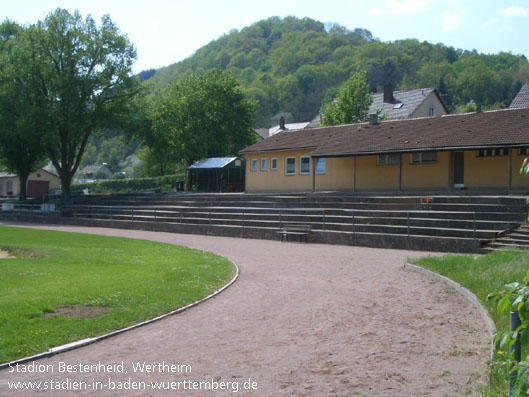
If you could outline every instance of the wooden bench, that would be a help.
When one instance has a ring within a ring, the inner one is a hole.
[[[312,225],[302,224],[284,224],[280,230],[276,232],[281,234],[281,242],[287,240],[287,235],[294,235],[305,236],[305,242],[308,243],[308,237],[312,229]]]

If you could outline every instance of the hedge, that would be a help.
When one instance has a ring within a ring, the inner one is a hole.
[[[90,183],[73,184],[71,188],[72,191],[79,191],[87,189],[91,192],[98,193],[116,192],[121,193],[141,192],[152,191],[176,191],[183,188],[184,175],[170,175],[168,176],[164,176],[152,178],[111,179]]]

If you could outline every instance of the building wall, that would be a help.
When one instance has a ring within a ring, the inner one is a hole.
[[[477,151],[473,150],[464,152],[464,188],[501,187],[506,188],[509,184],[509,173],[508,168],[509,160],[509,156],[495,157],[477,157]]]
[[[50,181],[50,189],[57,189],[61,187],[60,179],[56,176],[42,170],[38,170],[30,174],[28,181],[32,180],[35,181]],[[7,182],[10,181],[13,183],[13,196],[16,196],[20,194],[20,182],[18,177],[12,177],[8,178],[0,178],[0,185],[2,185],[2,189],[0,189],[0,196],[7,196]]]
[[[8,187],[8,182],[11,182],[13,187],[13,194],[11,195],[18,195],[19,193],[19,181],[18,177],[4,177],[0,179],[0,196],[4,197],[8,196],[7,185]]]
[[[352,157],[345,157],[341,158],[326,158],[326,170],[325,174],[316,174],[315,183],[316,190],[350,190],[353,188],[354,166],[354,161]]]
[[[357,169],[356,176],[356,190],[394,190],[398,189],[399,165],[377,166],[377,156],[360,156],[356,158],[356,165]]]
[[[250,192],[263,191],[310,191],[312,187],[312,162],[310,169],[310,173],[306,175],[299,175],[300,163],[300,157],[310,155],[310,150],[303,151],[271,152],[264,154],[250,154],[246,156],[247,161],[246,174],[246,191]],[[438,189],[450,189],[451,178],[450,152],[437,152],[437,163],[427,164],[410,164],[410,154],[402,154],[401,185],[401,190]],[[477,157],[477,150],[464,151],[464,188],[509,188],[509,157]],[[356,190],[399,190],[399,165],[377,166],[377,155],[371,156],[357,156],[356,161]],[[351,156],[342,158],[326,158],[326,174],[315,176],[316,190],[352,190],[354,181],[354,160]],[[529,177],[519,173],[523,161],[528,155],[519,155],[518,149],[513,149],[512,154],[512,188],[529,187]],[[296,157],[296,175],[285,175],[286,157]],[[272,157],[278,158],[278,171],[271,171],[270,166]],[[258,159],[258,172],[251,172],[251,159]],[[260,171],[261,158],[267,158],[267,171]]]
[[[250,154],[246,155],[246,191],[250,192],[263,191],[305,191],[312,190],[312,163],[310,168],[311,172],[307,174],[300,175],[300,157],[309,155],[312,150],[303,150],[301,151],[284,151]],[[296,159],[296,171],[294,175],[286,175],[286,158],[293,157]],[[277,170],[271,171],[271,162],[272,158],[277,158]],[[267,159],[267,171],[261,171],[261,159]],[[252,160],[257,159],[257,171],[252,171]]]
[[[520,173],[521,166],[525,158],[529,157],[529,155],[520,155],[518,149],[514,149],[512,152],[512,187],[529,187],[529,176]]]
[[[411,115],[410,118],[421,117],[429,117],[429,108],[435,108],[435,116],[445,115],[447,113],[441,103],[433,91],[427,97]]]
[[[450,186],[450,152],[437,152],[437,162],[428,164],[411,164],[411,154],[402,154],[402,170],[401,183],[402,189],[418,189],[425,188],[448,189]]]
[[[306,156],[310,155],[311,150],[298,151],[271,152],[264,154],[252,154],[246,155],[246,191],[250,192],[263,191],[308,191],[312,190],[312,183],[313,179],[312,175],[313,169],[312,158],[310,165],[310,172],[307,174],[300,174],[300,158]],[[325,174],[316,174],[315,179],[315,186],[316,190],[348,190],[352,189],[353,181],[353,160],[350,156],[346,158],[329,158],[325,160]],[[286,175],[286,159],[293,156],[296,160],[296,171],[295,175]],[[261,159],[267,159],[267,171],[261,171]],[[277,158],[277,170],[271,170],[271,166],[272,158]],[[251,166],[253,158],[257,160],[257,171],[251,171]]]

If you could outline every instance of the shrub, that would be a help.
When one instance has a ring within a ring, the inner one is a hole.
[[[76,184],[72,186],[72,190],[77,191],[83,190],[88,188],[92,193],[130,193],[135,192],[160,191],[177,191],[177,189],[183,185],[184,177],[183,175],[170,175],[168,176],[164,176],[152,178],[111,179],[92,183],[88,183]]]

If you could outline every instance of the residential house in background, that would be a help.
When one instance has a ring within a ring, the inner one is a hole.
[[[95,177],[98,172],[100,173],[104,173],[107,177],[104,179],[108,179],[112,177],[112,173],[105,163],[100,165],[90,165],[86,166],[81,170],[79,174],[80,174],[79,179],[86,180],[93,180],[98,179]]]
[[[276,126],[272,127],[268,129],[264,128],[257,129],[253,130],[258,134],[264,139],[274,135],[280,132],[290,130],[297,130],[307,128],[311,122],[286,123],[284,117],[280,117],[280,123]]]
[[[38,169],[38,170],[30,174],[28,178],[26,187],[27,197],[32,198],[37,198],[50,193],[50,190],[59,189],[61,185],[59,177],[54,174],[43,169]],[[0,197],[7,197],[18,196],[20,193],[20,181],[17,175],[5,172],[0,172]]]
[[[529,150],[529,108],[395,120],[325,127],[293,131],[284,131],[242,150],[248,164],[246,171],[246,192],[329,191],[374,191],[378,190],[397,191],[408,190],[495,189],[528,189],[529,177],[520,174],[519,170]]]
[[[385,116],[387,120],[392,120],[425,117],[434,117],[449,114],[448,110],[439,95],[436,89],[432,88],[426,88],[402,91],[393,91],[393,87],[389,84],[384,86],[384,92],[371,95],[372,99],[372,103],[369,110],[369,114],[379,114],[380,117]]]
[[[384,86],[384,93],[371,94],[372,102],[367,114],[378,114],[378,118],[384,118],[388,120],[392,120],[424,117],[434,117],[449,114],[448,110],[439,95],[436,89],[432,88],[428,88],[400,91],[393,91],[393,87],[389,84]],[[309,127],[316,127],[320,126],[320,120],[319,115],[310,123]]]

